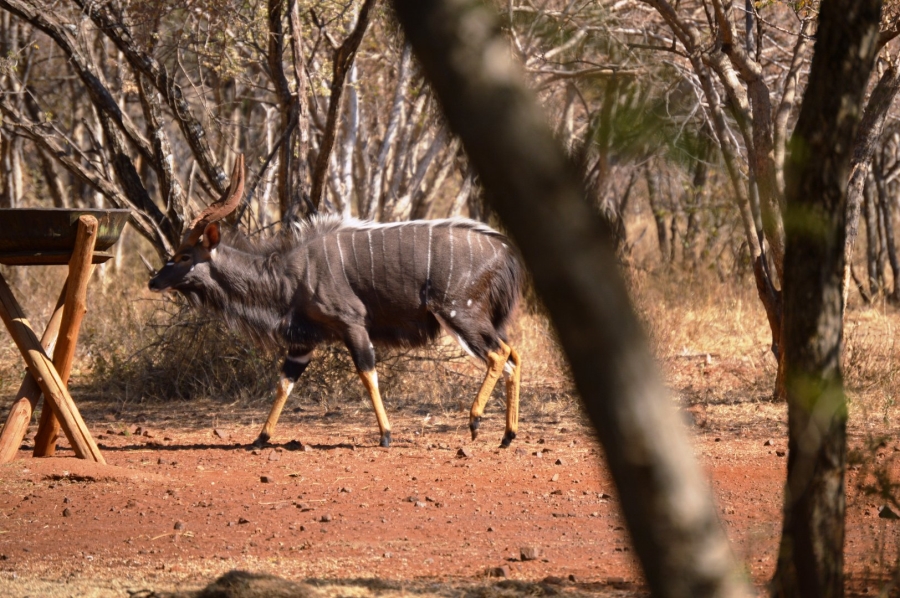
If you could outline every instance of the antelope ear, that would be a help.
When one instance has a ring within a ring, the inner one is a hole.
[[[206,226],[203,233],[203,245],[205,249],[210,250],[215,249],[221,241],[221,235],[218,222],[213,222]]]

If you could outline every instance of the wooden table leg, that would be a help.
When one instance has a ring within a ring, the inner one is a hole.
[[[51,361],[44,351],[34,332],[4,278],[0,275],[0,317],[4,322],[28,367],[39,383],[45,398],[51,405],[62,423],[63,429],[77,457],[106,463],[89,432],[74,403]]]
[[[30,372],[26,372],[25,376],[16,395],[16,399],[0,434],[0,464],[13,460],[22,443],[28,428],[33,413],[36,408],[42,392],[37,382]],[[41,338],[41,344],[46,353],[52,351],[57,339],[61,323],[66,292],[66,285],[64,285],[54,311]]]
[[[88,430],[59,373],[44,350],[4,278],[0,274],[0,315],[24,359],[28,368],[37,381],[45,397],[78,457],[104,463],[104,459]],[[96,237],[97,221],[92,217],[80,217],[78,228],[78,241],[70,265],[70,274],[66,290],[66,298],[59,340],[55,348],[61,357],[69,354],[69,369],[81,319],[86,309],[83,304]],[[66,345],[65,350],[61,349],[60,345]],[[86,250],[87,258],[82,255]]]
[[[98,231],[98,220],[92,216],[87,215],[79,217],[74,251],[70,259],[65,302],[59,337],[53,353],[53,363],[63,384],[67,385],[72,366],[81,323],[86,312],[86,302],[87,286],[93,269],[92,265],[93,253]],[[54,455],[61,425],[53,409],[42,409],[39,427],[35,439],[33,455],[37,457],[48,457]]]

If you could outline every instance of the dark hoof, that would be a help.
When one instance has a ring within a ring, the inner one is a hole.
[[[507,431],[504,435],[501,443],[500,448],[508,448],[513,440],[516,438],[516,433],[511,431]]]
[[[257,448],[261,448],[268,445],[270,439],[269,435],[265,433],[261,433],[257,439],[251,445]]]
[[[380,442],[380,447],[387,448],[391,445],[391,432],[387,430],[382,436]]]
[[[471,420],[469,425],[471,433],[472,440],[476,439],[478,434],[478,430],[480,426],[481,421],[481,417],[476,417]]]

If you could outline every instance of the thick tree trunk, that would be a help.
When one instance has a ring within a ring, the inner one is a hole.
[[[750,593],[728,547],[710,492],[661,381],[632,308],[612,248],[612,233],[585,200],[576,169],[567,159],[509,55],[509,42],[501,34],[496,17],[480,3],[451,0],[394,0],[397,15],[440,100],[450,127],[459,135],[495,209],[521,249],[537,289],[550,312],[573,371],[574,379],[603,445],[635,547],[654,596],[742,596]]]
[[[789,445],[788,472],[784,502],[784,523],[773,589],[774,596],[837,597],[843,596],[843,562],[847,408],[842,386],[841,356],[842,338],[842,302],[847,182],[850,171],[852,142],[859,122],[865,89],[874,60],[880,17],[881,0],[825,0],[821,4],[817,37],[809,82],[791,145],[791,153],[786,170],[786,236],[783,339],[788,405]]]

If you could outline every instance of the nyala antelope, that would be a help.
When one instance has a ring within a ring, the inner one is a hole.
[[[151,291],[177,290],[194,305],[208,307],[220,312],[226,321],[266,347],[287,347],[273,406],[255,444],[267,444],[291,390],[312,359],[315,348],[322,342],[341,341],[346,345],[375,410],[383,448],[391,444],[391,427],[378,388],[374,346],[422,346],[435,339],[443,328],[466,352],[485,363],[487,374],[470,410],[469,426],[475,440],[486,403],[501,374],[506,376],[506,427],[501,446],[507,448],[517,433],[520,371],[519,355],[507,342],[505,327],[521,293],[522,270],[517,255],[503,235],[476,221],[464,219],[425,220],[385,224],[328,216],[313,217],[277,240],[240,249],[222,242],[219,221],[236,208],[243,194],[244,176],[243,157],[238,157],[227,192],[192,221],[176,253],[148,283]]]

